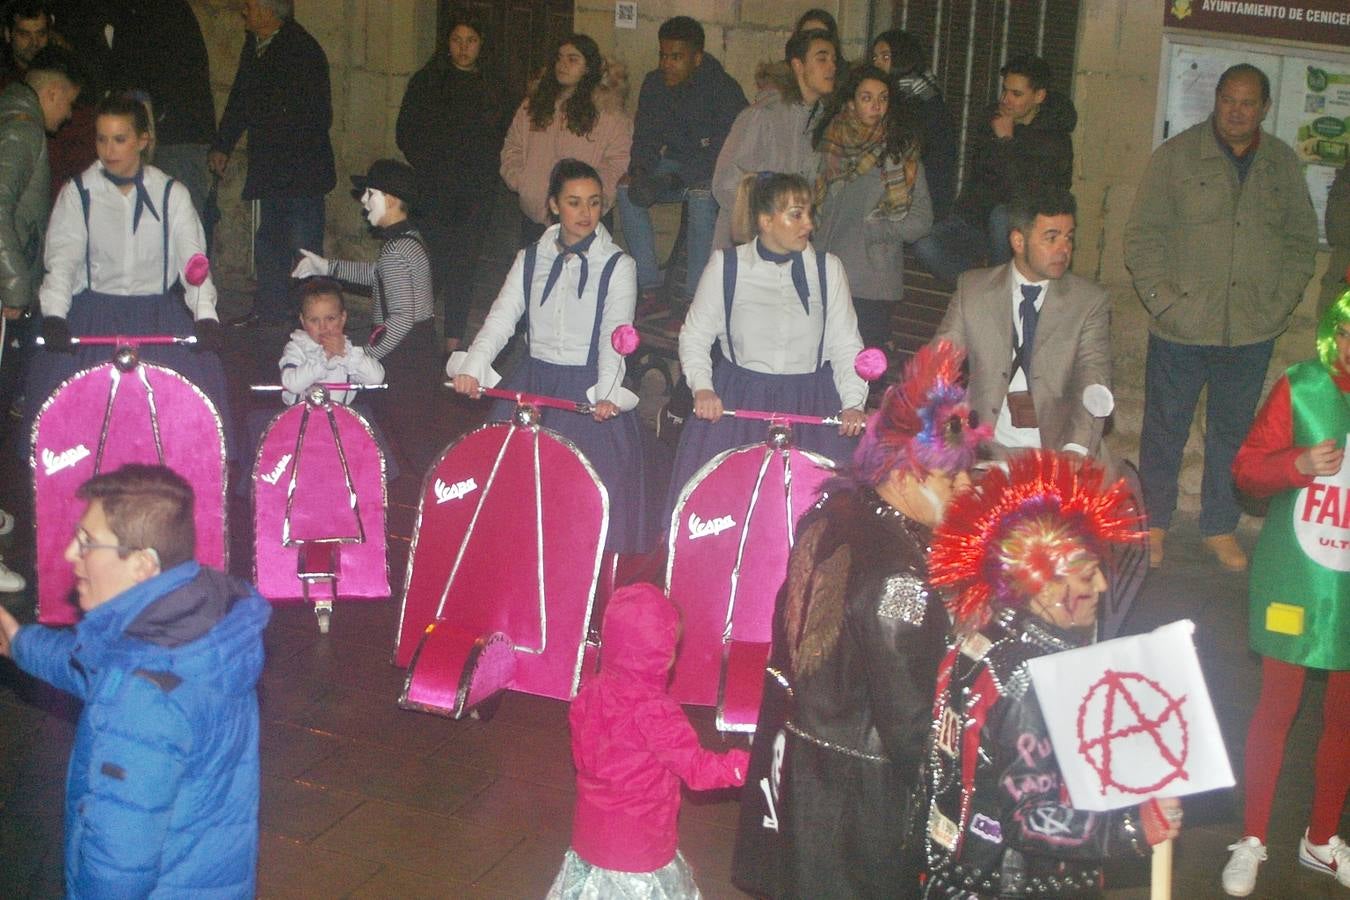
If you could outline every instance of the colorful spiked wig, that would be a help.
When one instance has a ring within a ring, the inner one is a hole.
[[[883,482],[892,471],[908,472],[922,478],[932,471],[954,474],[972,466],[979,444],[992,436],[992,425],[974,426],[960,372],[965,353],[948,341],[940,341],[922,348],[906,364],[902,380],[887,390],[878,411],[872,415],[853,458],[853,479],[874,487]]]
[[[1101,560],[1109,544],[1141,539],[1140,521],[1123,480],[1106,487],[1103,470],[1096,463],[1071,453],[1035,449],[1011,457],[1007,471],[994,468],[973,490],[955,496],[936,532],[930,556],[930,583],[953,588],[946,602],[958,629],[980,627],[997,608],[1024,606],[1049,583],[1069,573],[1078,564]]]
[[[1328,306],[1321,317],[1317,331],[1316,345],[1318,356],[1325,367],[1330,371],[1336,372],[1338,355],[1335,339],[1335,334],[1339,326],[1350,324],[1350,290],[1347,290]]]

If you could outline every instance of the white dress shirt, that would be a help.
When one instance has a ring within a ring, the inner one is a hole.
[[[616,252],[621,252],[602,223],[597,225],[595,239],[585,253],[588,272],[581,298],[577,298],[581,261],[575,254],[566,259],[545,303],[544,288],[558,251],[559,224],[550,225],[538,242],[530,295],[530,357],[557,365],[580,366],[588,362],[600,283],[605,265]],[[607,399],[624,409],[631,408],[631,393],[622,388],[626,369],[624,358],[612,347],[611,335],[618,326],[633,322],[637,292],[636,269],[633,259],[625,253],[616,263],[608,286],[598,342],[597,382],[587,394],[592,403]],[[518,321],[525,312],[523,284],[525,250],[518,252],[504,283],[481,328],[455,374],[470,374],[485,386],[490,380],[491,363],[513,334]]]
[[[828,310],[823,320],[816,250],[810,246],[802,253],[808,287],[809,314],[804,312],[791,275],[791,263],[777,263],[761,259],[756,248],[757,239],[728,251],[716,250],[703,274],[679,336],[680,365],[692,391],[713,390],[711,344],[719,340],[724,358],[732,360],[727,334],[723,285],[723,253],[737,253],[737,281],[731,316],[731,338],[737,366],[765,374],[801,374],[815,372],[819,362],[831,362],[833,378],[844,409],[863,408],[869,388],[854,369],[855,357],[862,347],[847,277],[837,256],[826,254]],[[824,331],[823,357],[818,356],[822,327]]]
[[[81,199],[73,179],[62,187],[51,215],[47,231],[44,257],[46,273],[38,293],[43,315],[67,317],[73,296],[90,287],[97,291],[115,295],[158,295],[164,291],[164,215],[169,221],[168,285],[182,277],[186,303],[193,319],[216,319],[217,292],[210,275],[200,286],[192,287],[182,275],[190,257],[206,251],[204,230],[185,186],[176,182],[169,195],[168,210],[161,209],[168,176],[153,166],[145,165],[143,182],[159,220],[144,209],[138,227],[133,234],[133,219],[138,193],[133,189],[125,195],[102,174],[103,164],[97,161],[80,175],[90,198],[89,228],[87,233]],[[93,282],[90,286],[86,273],[86,242],[89,246]]]

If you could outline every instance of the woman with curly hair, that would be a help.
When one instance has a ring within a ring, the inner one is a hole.
[[[601,85],[606,65],[595,40],[584,34],[572,34],[560,40],[553,64],[514,115],[502,147],[500,173],[509,188],[519,194],[522,215],[521,242],[525,247],[539,239],[550,222],[547,203],[550,172],[561,159],[572,158],[593,166],[599,172],[603,189],[603,208],[607,213],[615,203],[618,182],[629,167],[633,124],[620,105]]]
[[[903,246],[928,234],[934,217],[920,154],[920,142],[912,103],[892,102],[887,74],[876,66],[866,65],[852,69],[815,131],[813,144],[822,159],[815,185],[815,201],[820,214],[816,245],[840,258],[848,276],[864,344],[879,347],[889,339],[892,304],[903,298]]]

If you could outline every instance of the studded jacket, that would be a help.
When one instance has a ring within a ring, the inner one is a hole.
[[[1077,810],[1070,803],[1026,665],[1029,659],[1074,647],[1077,642],[1067,634],[1021,611],[1003,610],[983,629],[965,637],[948,653],[938,672],[929,765],[931,796],[926,836],[929,869],[928,898],[1079,897],[1099,895],[1102,885],[1100,861],[1110,856],[1147,855],[1149,848],[1133,810],[1099,813]]]
[[[934,679],[944,648],[949,619],[927,583],[926,550],[932,535],[926,527],[899,514],[869,489],[836,491],[800,522],[786,582],[778,598],[770,666],[792,690],[784,721],[770,722],[762,706],[750,771],[770,769],[765,757],[772,746],[782,755],[765,786],[758,779],[742,795],[741,838],[752,843],[766,839],[759,824],[769,817],[781,842],[781,859],[752,852],[749,843],[738,845],[732,878],[753,893],[776,897],[891,898],[918,895],[922,860],[914,823],[923,816],[920,776]]]

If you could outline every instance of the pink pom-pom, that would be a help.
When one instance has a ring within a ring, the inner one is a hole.
[[[184,276],[189,285],[196,287],[204,283],[210,273],[210,264],[208,259],[203,253],[196,253],[187,262],[184,269]]]
[[[856,373],[863,379],[870,382],[881,378],[885,373],[888,367],[888,363],[885,353],[879,348],[872,347],[863,349],[856,355],[854,363]]]
[[[611,338],[611,343],[616,352],[623,356],[628,356],[636,350],[640,343],[640,337],[638,331],[630,324],[622,324],[613,331]]]

